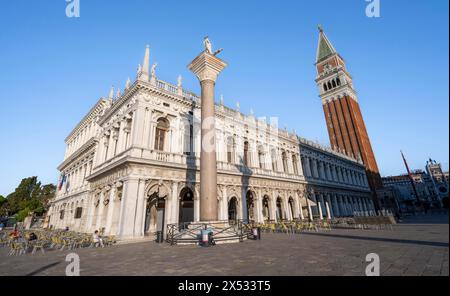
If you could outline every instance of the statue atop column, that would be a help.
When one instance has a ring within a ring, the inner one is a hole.
[[[221,52],[224,50],[221,48],[218,50],[214,52],[213,52],[212,48],[212,44],[207,35],[204,39],[203,44],[207,53],[208,53],[215,56]]]
[[[204,37],[203,44],[205,49],[188,65],[188,69],[194,73],[199,80],[201,88],[201,144],[200,167],[200,215],[199,220],[209,222],[218,220],[217,187],[217,167],[216,150],[215,107],[214,103],[215,83],[218,76],[227,65],[227,64],[216,56],[221,50],[213,52],[212,45],[208,37]]]

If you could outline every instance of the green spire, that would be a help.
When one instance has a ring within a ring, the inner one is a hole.
[[[323,27],[319,25],[318,30],[319,28],[319,40],[317,52],[316,57],[316,62],[319,62],[324,59],[330,56],[331,55],[336,53],[336,51],[331,43],[328,39],[323,31]]]

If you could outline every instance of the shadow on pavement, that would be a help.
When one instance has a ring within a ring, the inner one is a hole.
[[[348,235],[344,235],[324,233],[311,233],[306,232],[301,234],[309,235],[322,236],[339,238],[348,239],[362,240],[373,241],[388,242],[395,243],[410,244],[423,245],[439,247],[449,247],[449,243],[441,242],[424,241],[416,240],[394,239],[389,238],[369,237],[358,236]]]
[[[32,272],[25,275],[26,276],[32,276],[36,275],[41,272],[46,270],[59,264],[61,263],[59,262],[55,262],[50,264],[49,264],[38,269]]]

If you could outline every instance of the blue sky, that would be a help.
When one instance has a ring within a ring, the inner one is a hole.
[[[36,174],[45,183],[57,181],[58,175],[56,168],[64,157],[64,139],[100,96],[106,96],[111,85],[123,87],[128,76],[134,78],[137,65],[141,63],[146,43],[151,45],[151,62],[158,62],[158,78],[175,83],[179,73],[184,77],[184,86],[199,93],[198,81],[185,67],[202,49],[202,38],[209,34],[214,46],[225,48],[221,56],[229,65],[218,80],[216,95],[224,94],[225,104],[234,107],[238,100],[244,113],[254,108],[256,116],[279,116],[280,126],[296,130],[301,136],[324,143],[329,142],[321,104],[315,84],[314,61],[318,37],[317,24],[322,24],[328,37],[346,61],[359,96],[359,100],[381,173],[385,175],[405,173],[399,150],[403,148],[412,168],[423,168],[428,157],[438,160],[448,169],[449,142],[449,63],[448,0],[381,0],[381,18],[366,18],[365,13],[366,2],[362,0],[319,1],[211,0],[167,1],[145,0],[81,0],[81,18],[66,18],[64,0],[29,1],[24,0],[0,1],[0,109],[3,113],[0,119],[0,194],[5,195],[13,191],[22,178]]]

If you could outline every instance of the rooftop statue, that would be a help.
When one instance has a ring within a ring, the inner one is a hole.
[[[151,74],[152,76],[156,76],[156,68],[158,64],[156,63],[154,63],[151,68]]]

